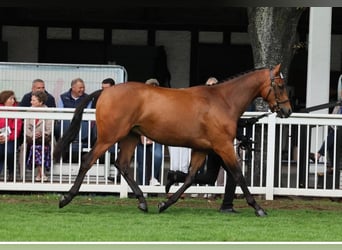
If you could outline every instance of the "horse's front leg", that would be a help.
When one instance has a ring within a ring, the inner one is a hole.
[[[258,216],[266,216],[267,214],[258,204],[255,200],[253,196],[251,194],[248,188],[246,180],[242,172],[241,167],[237,159],[233,146],[226,148],[226,151],[221,151],[218,153],[224,161],[225,165],[224,167],[226,171],[230,171],[235,181],[241,188],[244,194],[246,200],[249,205],[255,209],[255,214]],[[222,146],[221,149],[223,148]]]
[[[159,212],[163,212],[165,210],[173,204],[176,203],[181,196],[186,190],[188,188],[192,185],[193,181],[198,170],[202,165],[205,161],[206,153],[193,150],[192,151],[191,156],[191,160],[189,170],[189,172],[185,179],[184,183],[167,201],[159,203],[158,208],[159,208]]]
[[[263,208],[259,205],[251,194],[248,188],[246,180],[242,173],[240,166],[238,164],[237,169],[239,169],[240,170],[237,175],[236,183],[240,186],[245,196],[247,203],[255,209],[255,214],[262,217],[267,215],[267,214]]]

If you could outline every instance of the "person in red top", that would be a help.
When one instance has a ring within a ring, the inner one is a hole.
[[[16,151],[15,148],[15,141],[20,135],[22,127],[22,119],[6,118],[0,116],[0,172],[3,170],[4,166],[7,166],[7,172],[8,176],[7,181],[13,181],[14,167],[14,156]],[[17,102],[16,100],[14,91],[10,90],[5,90],[0,93],[0,107],[10,107],[17,106]],[[4,172],[5,175],[5,169]]]

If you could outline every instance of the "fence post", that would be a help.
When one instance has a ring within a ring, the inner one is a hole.
[[[275,146],[274,146],[276,142],[276,114],[272,114],[268,116],[268,126],[267,147],[267,153],[266,174],[266,182],[265,199],[268,200],[273,200],[274,179],[275,153]]]
[[[339,126],[337,129],[336,144],[336,164],[335,169],[336,173],[333,173],[335,177],[335,188],[333,185],[332,189],[342,189],[341,183],[342,183],[341,175],[342,163],[342,153],[340,149],[342,148],[342,127]]]

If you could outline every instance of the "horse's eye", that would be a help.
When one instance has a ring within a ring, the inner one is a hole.
[[[283,90],[285,87],[286,86],[282,83],[278,84],[277,85],[280,90]]]

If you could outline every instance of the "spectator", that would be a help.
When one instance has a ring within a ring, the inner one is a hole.
[[[35,91],[42,91],[46,93],[48,98],[45,105],[48,107],[56,108],[56,102],[54,96],[47,92],[45,88],[45,82],[41,79],[36,79],[32,81],[32,84],[31,91],[25,94],[21,100],[21,101],[18,106],[25,107],[31,107],[31,101],[32,93]],[[20,164],[23,165],[23,164],[27,159],[25,155],[24,156],[24,151],[25,151],[22,144],[23,140],[23,136],[24,129],[22,129],[21,132],[20,139],[18,140],[18,144],[21,145],[19,151],[20,149]],[[21,166],[21,170],[22,168],[24,166]]]
[[[67,91],[61,94],[57,106],[59,108],[76,108],[87,95],[85,92],[85,84],[82,78],[76,78],[71,81],[71,88]],[[89,134],[89,128],[88,121],[83,121],[81,125],[81,137],[77,136],[72,143],[72,151],[77,154],[72,154],[72,162],[78,162],[79,145],[81,144],[81,150],[84,148],[90,148],[92,140],[94,136],[94,126],[90,126],[91,130]],[[63,132],[70,126],[70,120],[63,120]],[[61,125],[60,124],[56,126],[55,136],[56,135],[60,135],[60,129]],[[89,110],[92,106],[92,102],[90,102],[87,107]],[[88,137],[90,133],[90,138]],[[65,153],[68,154],[68,152]]]
[[[162,145],[158,143],[152,141],[146,137],[142,136],[141,141],[137,146],[138,175],[139,182],[141,185],[145,185],[148,183],[153,186],[160,185],[160,173],[162,161]],[[157,79],[150,79],[146,81],[146,84],[149,84],[153,86],[159,86],[159,83]],[[144,171],[144,164],[145,165],[145,178],[143,181]],[[145,164],[144,163],[144,159],[146,159]],[[152,163],[153,165],[153,172],[152,169]],[[144,158],[144,152],[146,157]],[[152,156],[154,156],[153,161]]]
[[[115,83],[114,79],[110,78],[107,78],[103,80],[101,84],[102,91],[104,89],[115,85]],[[92,108],[96,109],[94,108],[96,108],[97,99],[94,99],[92,104]]]
[[[14,175],[14,156],[16,152],[15,145],[15,140],[19,138],[22,128],[22,119],[2,118],[0,116],[0,172],[5,168],[3,167],[7,165],[8,175],[7,181],[13,181]],[[10,107],[17,106],[17,102],[16,100],[14,91],[10,90],[5,90],[0,93],[0,107]]]
[[[29,149],[29,153],[27,161],[27,165],[28,169],[32,169],[32,165],[33,166],[37,167],[37,174],[35,178],[36,181],[48,181],[48,177],[44,174],[50,170],[51,164],[51,152],[52,126],[53,120],[29,119],[26,126],[26,139]],[[33,91],[31,99],[31,107],[38,108],[46,108],[46,102],[48,98],[47,93],[40,91]],[[44,166],[44,171],[42,167],[42,166]]]
[[[206,82],[205,85],[207,86],[211,86],[217,84],[218,80],[214,77],[209,77]]]
[[[110,78],[107,78],[103,80],[102,83],[102,89],[104,89],[115,85],[115,83],[114,79]]]
[[[85,84],[82,78],[76,78],[71,81],[71,87],[68,91],[61,94],[58,102],[57,107],[62,108],[76,108],[78,105],[87,95],[85,92]],[[90,108],[92,103],[91,101],[88,106],[88,108]]]
[[[48,98],[46,102],[46,106],[49,107],[56,107],[56,105],[55,98],[45,90],[45,83],[43,80],[39,79],[35,79],[34,81],[33,79],[32,85],[31,92],[25,94],[22,99],[19,105],[19,106],[26,107],[30,107],[31,105],[31,100],[32,92],[37,91],[43,91],[47,94]]]
[[[322,143],[320,148],[316,154],[314,153],[310,153],[309,157],[314,163],[317,159],[317,163],[321,157],[326,155],[325,154],[325,146],[327,149],[327,172],[328,174],[332,174],[333,172],[334,142],[335,131],[332,127],[328,126],[328,132],[326,140]],[[339,106],[335,106],[332,112],[332,114],[342,114],[342,106],[338,105]]]
[[[190,148],[182,147],[170,146],[168,147],[170,158],[170,170],[175,171],[180,171],[184,173],[187,173],[190,162],[191,150]]]
[[[138,144],[137,149],[138,172],[139,182],[141,185],[145,185],[148,183],[153,186],[160,186],[160,173],[162,161],[162,145],[158,143],[154,142],[145,136],[141,136],[141,142]],[[144,177],[144,170],[145,172],[145,180]],[[154,155],[153,160],[151,159]],[[152,164],[153,166],[153,172],[152,169]]]
[[[115,83],[114,79],[110,78],[107,78],[102,81],[101,86],[102,90],[103,90],[107,88],[111,87],[115,85]],[[114,155],[115,157],[115,144],[108,149],[108,151],[110,154],[110,158],[112,162],[115,162]],[[113,182],[115,181],[115,177],[113,176],[108,176],[108,180]],[[93,101],[92,108],[96,108],[97,99],[94,99]],[[94,133],[96,136],[96,126],[94,126]],[[120,175],[117,175],[117,181],[119,181]],[[115,171],[114,169],[115,173],[116,173],[116,168]],[[95,138],[94,139],[95,141]]]
[[[197,183],[200,184],[207,184],[213,186],[215,185],[215,178],[217,181],[217,185],[219,186],[223,186],[224,184],[224,170],[221,166],[223,165],[216,166],[216,165],[221,163],[222,162],[217,160],[221,158],[215,153],[213,152],[210,152],[207,157],[206,161],[201,168],[198,173],[197,178],[198,176],[198,181],[203,183]],[[209,77],[204,85],[209,86],[215,85],[218,81],[217,78],[213,77]],[[215,167],[219,167],[219,169],[218,174],[216,171],[212,172],[211,171],[212,168],[217,168]],[[204,194],[204,198],[209,198],[213,195],[211,194]],[[201,178],[208,179],[211,181],[201,181]],[[205,167],[210,170],[205,171]],[[196,194],[192,196],[196,198]]]
[[[221,163],[218,159],[219,156],[216,153],[212,152],[208,154],[207,161],[207,168],[211,168],[211,164],[215,165]],[[224,170],[222,167],[222,165],[220,165],[219,170],[216,181],[217,182],[217,186],[224,186]],[[205,85],[207,86],[211,86],[217,84],[218,80],[214,77],[209,77],[206,82]],[[210,194],[205,194],[205,199],[206,197],[208,198],[212,195]],[[234,188],[234,192],[235,194],[235,190]],[[215,183],[211,184],[214,185],[214,184]]]

